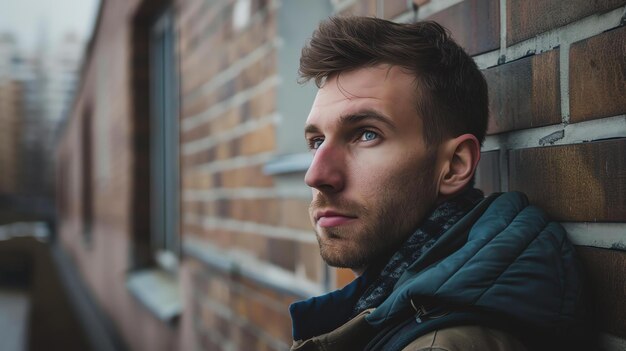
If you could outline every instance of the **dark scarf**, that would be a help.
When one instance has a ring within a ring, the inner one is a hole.
[[[479,202],[484,198],[481,190],[469,189],[455,197],[447,200],[438,205],[419,227],[403,244],[395,253],[371,264],[363,274],[343,288],[320,296],[293,303],[290,307],[290,312],[293,322],[293,334],[294,340],[305,340],[314,336],[323,334],[335,329],[365,309],[379,306],[391,293],[396,283],[405,270],[435,243],[440,236],[474,207]]]
[[[482,200],[484,196],[481,191],[472,188],[453,198],[445,201],[438,205],[428,218],[424,220],[420,226],[389,259],[380,272],[378,276],[364,292],[353,307],[353,317],[366,309],[377,307],[391,294],[396,283],[405,270],[435,243],[438,238]]]

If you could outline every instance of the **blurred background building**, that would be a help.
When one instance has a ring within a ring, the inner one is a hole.
[[[17,62],[19,58],[15,44],[15,39],[9,34],[2,34],[0,37],[0,126],[0,166],[0,193],[7,193],[17,188],[19,160],[18,156],[16,152],[19,148],[21,128],[20,117],[23,112],[23,83],[18,79],[17,72],[18,71]]]
[[[478,187],[489,192],[520,190],[564,224],[580,254],[592,292],[589,304],[604,350],[626,350],[626,98],[626,1],[488,0],[215,0],[104,0],[100,5],[96,22],[80,65],[80,39],[72,35],[32,57],[18,53],[10,36],[0,37],[0,153],[38,139],[41,153],[29,157],[0,155],[0,189],[19,189],[31,177],[47,179],[45,168],[54,159],[55,190],[41,190],[41,194],[55,193],[57,239],[47,252],[55,274],[32,268],[32,277],[55,276],[58,282],[56,296],[70,316],[59,336],[76,329],[73,348],[105,350],[287,350],[292,342],[288,305],[293,301],[341,287],[352,279],[350,271],[328,268],[321,260],[307,214],[311,193],[302,180],[311,158],[301,134],[316,88],[296,84],[300,50],[320,20],[332,15],[371,15],[402,22],[431,19],[443,24],[478,63],[490,85],[491,120],[477,177]],[[31,346],[63,343],[58,339],[32,338]],[[4,266],[20,267],[14,259]],[[14,167],[26,173],[4,172]],[[48,330],[43,321],[37,330]]]
[[[0,122],[3,126],[0,130],[0,208],[3,212],[0,216],[0,223],[37,219],[54,222],[55,161],[53,156],[58,132],[69,112],[74,95],[85,42],[79,38],[77,34],[69,32],[59,41],[51,43],[41,39],[33,52],[26,50],[12,34],[6,33],[0,35]]]
[[[89,347],[82,329],[71,307],[48,247],[44,243],[53,239],[55,230],[55,162],[54,153],[58,132],[67,115],[73,99],[84,50],[84,37],[89,34],[65,30],[72,25],[71,16],[64,16],[62,26],[48,31],[46,25],[29,27],[29,20],[50,4],[0,1],[0,332],[0,350],[85,349]],[[62,12],[63,4],[55,4]],[[56,35],[62,27],[63,36]]]

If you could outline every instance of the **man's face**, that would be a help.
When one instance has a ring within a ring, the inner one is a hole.
[[[417,227],[436,199],[435,155],[427,149],[423,136],[421,118],[416,115],[414,78],[396,66],[380,65],[342,73],[328,80],[318,92],[306,123],[305,136],[314,155],[313,161],[305,177],[305,183],[313,189],[313,200],[310,207],[310,217],[316,232],[322,257],[331,266],[350,268],[359,273],[373,260],[395,250]]]

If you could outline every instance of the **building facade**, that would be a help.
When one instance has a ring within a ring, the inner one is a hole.
[[[17,189],[18,183],[19,158],[17,151],[19,148],[19,137],[21,129],[20,121],[17,117],[21,115],[22,105],[21,93],[22,87],[19,81],[6,81],[0,84],[0,124],[2,127],[0,130],[0,170],[0,193],[12,193]]]
[[[329,268],[321,261],[307,214],[311,194],[302,181],[310,160],[301,132],[316,90],[313,85],[297,85],[298,53],[320,20],[333,14],[377,16],[401,22],[429,19],[442,23],[475,59],[490,85],[491,120],[477,182],[486,192],[520,190],[564,224],[581,255],[596,297],[590,302],[606,349],[616,350],[625,344],[626,208],[624,180],[626,152],[625,55],[624,1],[572,1],[567,4],[550,0],[418,0],[414,1],[346,0],[322,1],[290,0],[130,0],[103,0],[81,73],[81,80],[72,109],[56,151],[60,243],[97,309],[111,323],[104,335],[118,334],[126,347],[135,350],[287,350],[292,342],[288,305],[293,301],[340,287],[351,279],[351,273]]]
[[[14,73],[17,59],[19,59],[19,54],[14,37],[4,34],[0,36],[0,148],[0,194],[8,194],[17,191],[18,182],[19,156],[18,158],[19,142],[19,138],[21,131],[21,125],[19,117],[22,113],[22,90],[23,86]]]
[[[57,130],[68,113],[67,109],[74,95],[84,45],[77,35],[69,33],[50,48],[46,42],[41,42],[35,52],[28,52],[20,48],[19,43],[9,34],[0,35],[0,125],[2,125],[0,147],[0,193],[15,195],[26,195],[50,198],[54,187],[53,153]]]

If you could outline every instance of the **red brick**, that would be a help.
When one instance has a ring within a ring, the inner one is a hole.
[[[509,190],[519,190],[525,192],[531,201],[548,211],[556,220],[593,222],[600,221],[626,221],[626,138],[613,140],[552,147],[512,150],[509,154]]]
[[[277,62],[276,53],[273,51],[267,55],[243,70],[241,72],[237,77],[237,90],[242,90],[251,88],[257,85],[267,78],[275,74],[276,74]]]
[[[188,224],[182,224],[181,227],[181,235],[184,237],[201,237],[202,235],[202,229],[200,226]]]
[[[587,286],[590,290],[591,294],[590,298],[591,300],[590,306],[596,322],[601,330],[626,339],[626,316],[623,312],[626,308],[626,252],[586,247],[578,247],[577,250],[586,272]]]
[[[266,116],[275,111],[276,111],[276,89],[268,89],[263,92],[258,94],[251,98],[248,102],[243,105],[248,104],[250,105],[246,108],[250,111],[246,113],[252,116]],[[244,112],[244,116],[247,115]]]
[[[211,244],[216,246],[220,248],[229,248],[233,246],[234,239],[235,239],[232,233],[224,230],[217,229],[207,230],[201,227],[199,238],[205,240],[209,241]]]
[[[284,313],[277,312],[266,303],[255,298],[250,298],[249,296],[245,298],[248,305],[248,310],[249,314],[245,317],[251,322],[256,325],[263,325],[268,333],[288,341],[290,340],[290,336],[286,330],[289,330],[290,321],[287,319],[290,318],[286,315],[287,307]]]
[[[184,170],[181,173],[181,177],[183,181],[182,186],[183,190],[188,190],[209,189],[214,186],[220,186],[214,182],[214,178],[212,174],[208,173],[198,173],[192,172],[188,170]]]
[[[201,163],[205,163],[207,161],[218,160],[222,160],[230,158],[237,156],[237,155],[231,152],[231,148],[228,143],[221,143],[205,152],[199,152],[198,155],[208,154],[207,156],[200,159],[205,162],[199,162],[195,164]],[[214,155],[214,157],[210,157]]]
[[[299,229],[312,230],[312,226],[309,217],[309,207],[310,201],[306,200],[292,199],[284,199],[280,205],[281,220],[280,222],[281,226]]]
[[[531,62],[532,66],[531,121],[530,127],[559,123],[561,119],[561,103],[559,75],[560,68],[559,59],[560,51],[557,49],[551,51],[533,56]]]
[[[214,330],[217,332],[226,340],[230,339],[232,337],[231,332],[232,334],[232,321],[229,319],[224,318],[216,314],[216,327],[215,329],[211,328],[206,328],[209,330]]]
[[[221,351],[221,349],[219,341],[215,340],[212,339],[207,333],[199,335],[201,340],[200,343],[202,346],[202,350],[213,351]]]
[[[303,266],[306,278],[314,282],[322,282],[324,272],[323,263],[319,253],[319,248],[317,243],[298,243],[298,254],[297,256],[299,260],[298,262]],[[313,230],[311,233],[312,237],[314,235]]]
[[[225,306],[228,306],[230,303],[231,290],[232,288],[224,278],[216,276],[211,276],[208,281],[207,286],[206,292],[214,302]],[[200,292],[204,291],[204,289],[201,289]]]
[[[234,211],[230,213],[233,219],[248,221],[270,225],[277,225],[279,222],[280,213],[279,208],[279,200],[273,199],[232,199],[233,208],[238,212]]]
[[[466,0],[431,16],[428,20],[434,20],[450,30],[455,41],[467,51],[471,55],[479,54],[499,48],[500,38],[499,0]]]
[[[256,290],[261,287],[257,284],[251,283],[246,279],[242,277],[249,285],[242,289],[237,289],[233,291],[232,300],[235,306],[235,310],[240,317],[249,323],[258,327],[261,325],[264,331],[273,337],[287,343],[291,343],[291,320],[288,313],[288,305],[284,303],[284,308],[280,301],[270,298],[266,298],[257,294]],[[240,278],[235,278],[236,282]]]
[[[208,330],[217,331],[219,328],[221,323],[220,323],[222,319],[217,315],[213,309],[201,305],[200,310],[200,317],[198,321],[200,325],[201,325],[203,329]]]
[[[211,133],[211,127],[210,123],[204,123],[187,132],[181,131],[180,135],[180,139],[181,145],[190,142],[198,140],[212,134]]]
[[[229,156],[229,149],[221,150],[220,151],[219,146],[223,146],[225,148],[224,144],[217,144],[219,145],[208,149],[198,151],[192,154],[181,154],[181,169],[188,169],[195,166],[206,164],[214,160],[228,158]]]
[[[230,308],[236,315],[241,317],[245,316],[249,313],[248,310],[250,305],[248,305],[246,300],[239,289],[232,289],[231,292],[230,302],[231,300]],[[229,280],[229,284],[234,284],[232,280]]]
[[[251,280],[240,276],[236,279],[238,283],[240,283],[242,287],[249,290],[249,292],[254,292],[254,294],[258,294],[260,299],[269,299],[270,301],[274,301],[285,306],[287,306],[299,299],[299,297],[293,296],[287,293],[273,289],[272,288],[260,285],[256,282]],[[277,309],[282,312],[286,312],[280,307]]]
[[[274,37],[272,35],[275,31],[275,20],[273,15],[265,16],[265,20],[256,20],[244,31],[224,43],[219,43],[220,32],[207,28],[203,29],[201,33],[213,33],[205,37],[201,43],[202,47],[192,53],[184,52],[181,61],[181,71],[182,95],[186,96],[227,68],[236,61],[244,57]],[[275,69],[275,59],[272,55],[263,59],[265,70]],[[222,50],[214,50],[219,46]],[[216,21],[208,21],[209,24]],[[229,17],[226,13],[222,15]]]
[[[241,232],[230,232],[233,237],[233,245],[237,250],[241,250],[246,252],[251,255],[261,260],[268,260],[268,248],[269,238],[261,235]]]
[[[297,243],[291,240],[269,238],[267,247],[268,253],[269,262],[273,264],[291,272],[295,272],[296,264],[296,257]]]
[[[622,27],[573,44],[570,49],[570,122],[576,122],[603,117],[613,116],[626,113],[626,27]]]
[[[388,19],[392,19],[398,16],[411,9],[407,4],[408,4],[406,0],[385,0],[383,3],[383,18]]]
[[[490,111],[490,118],[488,130],[488,134],[492,134],[515,130],[561,123],[559,76],[559,50],[553,50],[545,53],[528,57],[483,71],[489,87]]]
[[[224,171],[220,173],[221,185],[225,188],[254,187],[269,187],[273,185],[273,181],[272,178],[264,174],[262,166],[252,166],[250,167],[246,167],[229,170]]]
[[[181,31],[180,36],[185,39],[186,46],[183,51],[181,47],[181,58],[180,56],[182,81],[181,90],[184,95],[196,89],[220,71],[220,64],[227,50],[217,51],[213,49],[218,46],[226,49],[230,47],[224,43],[221,32],[209,30],[205,27],[198,27],[196,32]],[[212,20],[208,20],[204,23],[211,24],[217,23]],[[230,45],[236,45],[238,41],[232,41]]]
[[[202,229],[198,237],[202,239],[207,240],[217,247],[224,249],[237,249],[241,251],[245,251],[248,255],[264,260],[268,260],[268,252],[267,247],[268,238],[260,235],[245,232],[231,231],[217,228],[209,230]]]
[[[240,139],[242,144],[241,147],[241,154],[245,155],[249,155],[269,151],[273,151],[275,147],[275,127],[272,125],[265,125],[252,132],[245,135]]]
[[[182,132],[181,137],[181,142],[185,143],[211,136],[215,136],[231,130],[235,128],[241,124],[242,120],[241,110],[236,107],[228,110],[212,119],[212,120],[201,124],[186,132]]]
[[[182,103],[181,107],[181,118],[183,119],[196,116],[204,112],[214,105],[217,101],[217,95],[213,93],[208,93],[201,95],[198,94],[197,96],[195,92],[192,94],[181,94],[182,99],[181,100]]]
[[[605,12],[620,6],[626,4],[625,0],[601,0],[597,1],[581,0],[571,0],[567,1],[557,0],[507,0],[507,45],[511,45],[552,29],[557,28],[596,13]]]
[[[238,334],[239,345],[241,350],[258,350],[260,341],[256,335],[246,328],[238,328]]]

